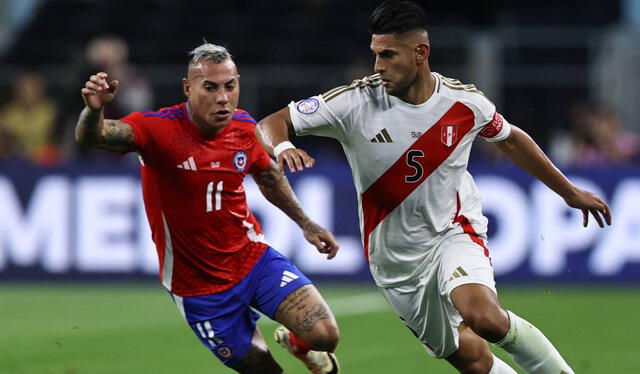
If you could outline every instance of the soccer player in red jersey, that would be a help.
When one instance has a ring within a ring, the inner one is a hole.
[[[180,312],[197,336],[224,364],[241,373],[284,373],[273,358],[256,324],[259,315],[254,308],[285,326],[278,329],[276,338],[316,374],[337,374],[339,369],[334,352],[339,338],[337,323],[325,301],[306,276],[289,261],[266,243],[257,221],[247,206],[243,182],[245,174],[251,174],[265,197],[299,225],[306,239],[331,259],[338,252],[338,245],[332,234],[309,219],[297,201],[288,182],[255,138],[256,121],[246,112],[237,108],[239,97],[239,75],[235,64],[226,48],[206,43],[191,51],[187,78],[183,78],[183,90],[188,99],[185,103],[155,111],[135,112],[119,120],[104,119],[104,106],[113,100],[118,86],[118,80],[108,81],[108,73],[100,72],[91,76],[81,91],[86,106],[80,115],[76,130],[76,140],[87,146],[120,153],[135,151],[140,155],[143,193],[146,211],[159,258],[161,281],[172,297]]]

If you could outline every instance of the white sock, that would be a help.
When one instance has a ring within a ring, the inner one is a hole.
[[[510,328],[506,337],[495,344],[505,350],[512,357],[515,362],[529,374],[575,374],[556,349],[548,339],[533,325],[509,311],[507,311],[510,321]]]
[[[488,374],[517,374],[517,372],[511,367],[499,358],[497,356],[493,355],[493,365],[491,369]]]

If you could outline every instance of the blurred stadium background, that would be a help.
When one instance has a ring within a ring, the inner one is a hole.
[[[227,46],[234,55],[242,76],[241,106],[259,119],[289,103],[373,73],[366,19],[378,1],[302,0],[294,1],[48,0],[0,0],[0,374],[161,373],[229,373],[193,337],[156,280],[157,263],[141,201],[136,157],[121,157],[79,148],[73,141],[73,129],[82,105],[79,90],[89,73],[103,68],[122,82],[121,100],[110,107],[108,115],[116,118],[134,110],[154,109],[183,101],[180,80],[186,70],[187,52],[205,40]],[[502,303],[537,324],[553,340],[578,373],[638,373],[640,285],[640,139],[640,0],[590,0],[556,2],[524,1],[425,2],[432,46],[431,69],[477,86],[489,96],[508,119],[527,131],[574,181],[605,196],[613,209],[614,225],[603,230],[581,227],[581,213],[568,210],[560,199],[477,141],[470,165],[482,193],[484,209],[491,220],[490,247]],[[431,360],[376,293],[362,255],[351,175],[337,143],[317,138],[302,138],[295,140],[319,160],[317,168],[290,179],[302,203],[316,220],[333,230],[342,244],[341,254],[329,263],[307,246],[295,226],[261,199],[251,180],[246,191],[272,245],[291,257],[320,286],[336,313],[344,336],[338,351],[346,373],[453,373],[443,361]],[[274,346],[273,352],[289,372],[304,372],[302,366]],[[275,326],[265,321],[263,327],[269,335]]]

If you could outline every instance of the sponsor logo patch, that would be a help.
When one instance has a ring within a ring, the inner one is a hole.
[[[297,103],[296,107],[298,111],[299,112],[303,114],[310,114],[314,113],[318,110],[319,106],[319,102],[317,99],[313,98],[307,98]]]

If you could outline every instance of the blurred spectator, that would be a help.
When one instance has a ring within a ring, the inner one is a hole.
[[[562,130],[553,135],[550,142],[549,156],[558,166],[563,167],[577,165],[581,154],[589,142],[588,127],[590,112],[588,106],[581,103],[575,103],[570,110],[570,124],[568,130]]]
[[[146,109],[152,109],[153,93],[150,84],[146,78],[140,73],[128,62],[129,54],[129,49],[125,41],[119,38],[110,36],[103,36],[92,40],[87,47],[86,56],[92,74],[103,71],[109,74],[110,80],[116,79],[121,82],[115,100],[111,105],[110,113],[105,113],[105,117],[110,118],[120,118],[131,112]]]
[[[64,129],[58,130],[68,152],[85,159],[111,159],[119,161],[123,158],[106,153],[79,146],[74,140],[73,132],[78,115],[83,107],[80,90],[88,76],[102,71],[109,74],[109,80],[119,80],[118,94],[113,102],[105,108],[105,117],[118,119],[132,112],[149,109],[153,109],[153,92],[152,87],[147,78],[129,62],[129,47],[123,39],[115,36],[100,36],[91,40],[87,45],[83,60],[79,63],[73,64],[71,73],[73,77],[69,79],[70,85],[65,100],[65,116]]]
[[[629,164],[640,160],[640,136],[621,129],[619,117],[611,108],[604,106],[589,106],[577,103],[571,110],[571,124],[569,133],[556,135],[552,140],[550,152],[551,157],[559,166],[601,166]]]
[[[602,106],[592,112],[588,126],[589,135],[591,142],[583,151],[580,160],[586,165],[604,165],[613,164],[618,165],[631,163],[640,157],[640,137],[633,133],[626,131],[621,128],[619,116],[610,108]]]
[[[57,148],[52,142],[52,135],[57,117],[57,108],[53,101],[46,96],[46,83],[43,77],[33,72],[26,72],[19,75],[13,83],[13,98],[2,106],[0,110],[0,149],[0,156],[9,157],[14,156],[21,157],[42,165],[50,165],[56,163],[59,159]]]

